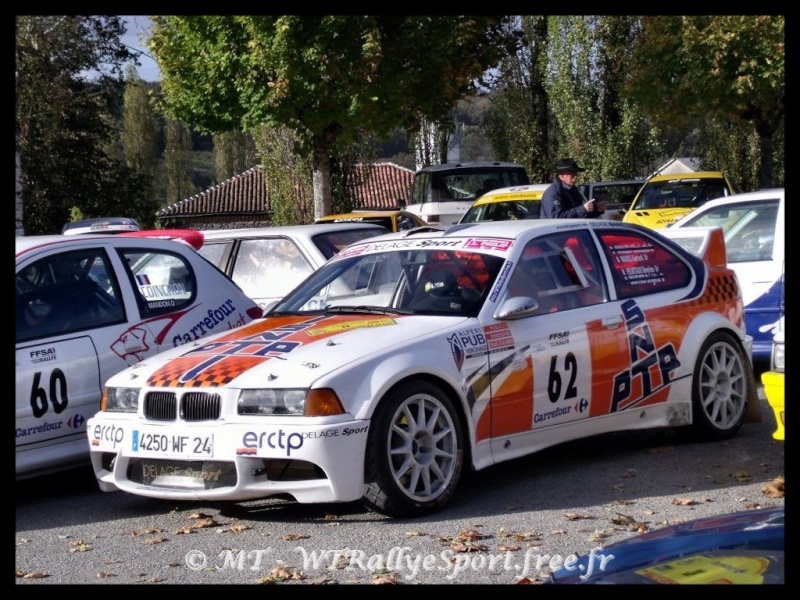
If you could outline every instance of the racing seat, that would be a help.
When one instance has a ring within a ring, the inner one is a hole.
[[[422,274],[416,286],[408,308],[416,310],[423,310],[454,312],[460,311],[463,303],[455,274],[449,269],[441,267],[435,267]]]

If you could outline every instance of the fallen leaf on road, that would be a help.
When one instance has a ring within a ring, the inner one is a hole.
[[[22,574],[22,578],[29,579],[33,579],[46,578],[50,576],[51,575],[40,572],[30,572],[23,575]]]
[[[593,515],[574,513],[564,513],[563,517],[570,521],[585,519],[594,519]]]
[[[674,505],[686,506],[698,504],[695,500],[687,498],[673,498],[670,503]]]
[[[164,530],[160,528],[151,528],[146,530],[138,531],[132,531],[132,535],[135,537],[141,535],[145,535],[158,533],[162,533]]]
[[[740,470],[731,474],[731,477],[739,481],[743,482],[750,481],[752,478],[748,471],[744,470]]]
[[[296,541],[304,539],[309,539],[310,536],[307,534],[287,534],[281,537],[285,541]]]
[[[469,529],[467,530],[462,530],[458,535],[456,539],[462,541],[469,541],[483,539],[489,537],[474,529]]]

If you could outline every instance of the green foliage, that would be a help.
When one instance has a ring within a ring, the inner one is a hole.
[[[146,206],[147,201],[133,182],[136,177],[107,152],[116,136],[114,109],[120,105],[124,83],[123,65],[136,59],[119,40],[124,28],[118,17],[56,16],[16,16],[16,126],[19,137],[20,169],[24,207],[23,221],[25,234],[58,233],[75,206],[86,216],[109,216],[111,212],[133,216],[129,208]],[[84,74],[93,70],[98,74],[90,80]]]
[[[181,123],[169,118],[166,123],[165,133],[166,137],[165,160],[167,183],[167,204],[175,203],[191,196],[197,191],[194,186],[191,178],[193,154],[191,135],[189,129]]]
[[[413,129],[422,117],[435,122],[443,121],[459,98],[473,87],[475,79],[497,62],[512,41],[503,28],[504,17],[426,16],[178,16],[154,17],[149,49],[157,57],[163,78],[164,112],[201,130],[214,133],[240,129],[250,131],[261,125],[290,128],[295,134],[293,151],[302,157],[311,157],[314,170],[315,216],[330,213],[330,157],[335,145],[355,143],[363,130],[384,137],[398,127]]]
[[[626,93],[656,121],[678,127],[685,126],[695,119],[715,120],[719,123],[748,123],[757,133],[760,147],[754,151],[759,165],[759,188],[773,185],[774,143],[784,126],[785,78],[785,18],[780,15],[723,15],[719,16],[663,16],[642,18],[642,34],[636,38],[630,78]]]
[[[313,187],[311,179],[311,161],[307,158],[301,158],[292,152],[295,142],[295,134],[287,128],[272,128],[262,125],[253,135],[254,143],[259,154],[269,197],[269,203],[272,210],[272,224],[277,225],[286,225],[308,223],[314,220],[313,203]]]

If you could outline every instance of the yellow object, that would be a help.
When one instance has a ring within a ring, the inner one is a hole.
[[[785,441],[784,424],[784,406],[785,384],[785,374],[781,372],[768,371],[761,374],[761,379],[769,405],[771,406],[774,412],[777,424],[777,428],[772,437],[777,440]]]
[[[763,574],[770,565],[768,558],[759,556],[742,556],[734,555],[709,556],[700,555],[679,559],[636,571],[637,574],[662,584],[763,584]]]
[[[623,218],[622,222],[635,223],[653,229],[663,228],[694,210],[709,200],[734,194],[739,191],[733,181],[723,171],[702,171],[664,174],[652,176],[643,184]]]

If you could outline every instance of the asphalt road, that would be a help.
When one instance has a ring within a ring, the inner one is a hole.
[[[103,494],[97,489],[90,467],[16,483],[16,583],[20,585],[84,584],[110,585],[127,584],[318,584],[540,584],[551,568],[573,554],[582,555],[645,531],[696,518],[761,507],[783,505],[784,443],[773,440],[774,418],[760,388],[763,422],[745,425],[735,439],[717,443],[695,443],[670,430],[614,434],[568,443],[470,475],[444,510],[422,519],[393,520],[368,512],[359,503],[306,505],[278,499],[232,504],[166,502],[118,493]]]

